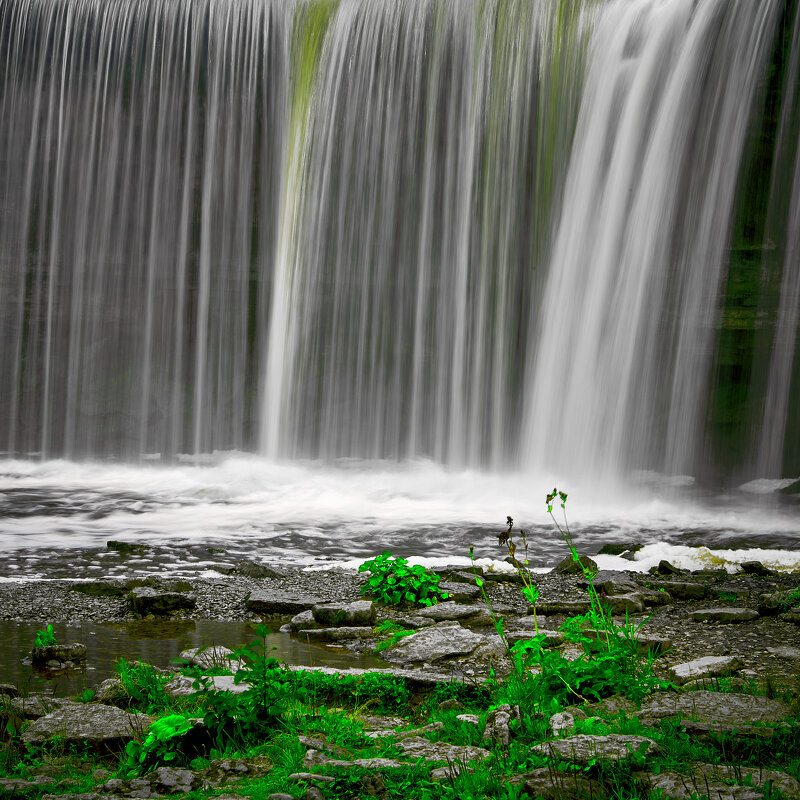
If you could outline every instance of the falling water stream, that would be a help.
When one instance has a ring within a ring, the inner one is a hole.
[[[87,572],[104,571],[97,549],[120,537],[179,547],[203,541],[270,560],[316,565],[348,562],[386,548],[426,558],[463,558],[474,539],[489,558],[491,533],[510,514],[537,532],[537,557],[543,567],[561,552],[542,500],[554,482],[569,490],[572,521],[590,549],[609,539],[645,542],[663,556],[690,543],[720,549],[760,547],[778,564],[797,543],[798,519],[791,489],[800,474],[800,372],[796,347],[800,301],[800,7],[795,0],[10,0],[0,4],[0,375],[0,544],[9,557],[1,578],[60,574],[58,553],[78,552]]]

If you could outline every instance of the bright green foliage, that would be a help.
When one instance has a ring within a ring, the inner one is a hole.
[[[447,599],[448,595],[439,588],[439,576],[429,573],[421,566],[410,566],[405,558],[393,557],[390,552],[384,551],[381,555],[362,564],[359,568],[360,572],[368,571],[372,574],[361,590],[362,595],[371,595],[380,601],[392,605],[414,605],[431,606],[442,600]]]
[[[44,630],[38,630],[35,638],[34,647],[44,647],[55,646],[57,642],[52,625],[48,623]]]
[[[172,704],[171,698],[164,692],[163,685],[172,678],[160,674],[154,667],[140,662],[128,663],[124,658],[120,657],[116,666],[117,676],[122,684],[125,694],[120,700],[124,700],[129,706],[150,714],[170,708]]]
[[[118,772],[120,776],[131,777],[145,773],[157,767],[172,762],[179,763],[186,759],[181,750],[182,738],[192,727],[191,722],[182,715],[173,714],[157,720],[150,725],[147,735],[143,742],[131,740],[126,747],[126,759]]]

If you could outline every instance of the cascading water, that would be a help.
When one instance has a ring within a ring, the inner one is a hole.
[[[768,288],[755,267],[756,301],[749,327],[765,331],[764,346],[724,360],[734,301],[732,247],[748,202],[747,165],[796,169],[798,24],[796,0],[400,0],[389,4],[376,0],[9,0],[0,6],[0,443],[8,454],[136,459],[143,455],[255,449],[271,457],[427,458],[452,467],[531,468],[590,478],[644,469],[712,476],[787,475],[800,469],[796,409],[799,184],[772,179],[767,218],[780,217],[782,266]],[[747,246],[760,253],[773,234],[764,220],[748,229]],[[724,401],[738,380],[747,397],[732,413]],[[776,141],[761,134],[767,108],[775,112]],[[752,381],[723,376],[724,369],[752,372]]]

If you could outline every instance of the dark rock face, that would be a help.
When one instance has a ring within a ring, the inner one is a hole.
[[[145,586],[133,588],[129,595],[129,600],[132,610],[141,616],[153,615],[158,616],[168,615],[177,612],[195,609],[196,601],[195,596],[168,590],[161,590]]]
[[[583,574],[585,569],[595,574],[598,570],[596,562],[586,555],[581,555],[579,561],[575,561],[571,555],[566,557],[554,568],[553,572],[563,575]]]

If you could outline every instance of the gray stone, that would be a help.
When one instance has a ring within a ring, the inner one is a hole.
[[[447,742],[432,742],[421,737],[410,737],[400,741],[397,746],[405,756],[415,759],[422,758],[426,761],[442,761],[463,763],[475,760],[481,760],[491,757],[491,753],[487,750],[479,747],[455,745]]]
[[[457,620],[467,620],[471,622],[492,623],[492,617],[486,605],[470,605],[447,601],[417,611],[418,616],[438,621]]]
[[[332,783],[337,779],[330,775],[319,775],[315,772],[293,772],[286,780],[290,781],[293,783],[300,783],[300,781],[305,781],[309,784],[312,780],[318,783]]]
[[[700,609],[692,612],[691,619],[696,622],[713,622],[734,623],[751,621],[759,616],[758,612],[752,609],[746,608],[711,608],[707,609]]]
[[[29,744],[42,744],[57,736],[67,743],[75,743],[88,742],[92,744],[105,744],[114,747],[142,734],[154,719],[145,715],[132,714],[112,706],[97,704],[77,704],[77,707],[69,706],[57,710],[32,722],[22,735],[22,740]]]
[[[313,618],[319,625],[348,627],[359,626],[371,626],[375,620],[375,606],[370,600],[362,600],[348,603],[337,603],[317,604],[312,607]]]
[[[295,800],[294,796],[289,794],[281,793],[273,793],[267,796],[267,800]]]
[[[794,715],[792,707],[778,700],[744,694],[714,692],[705,690],[680,693],[657,693],[644,701],[639,712],[635,714],[646,726],[657,726],[665,718],[678,718],[703,722],[714,722],[726,725],[731,730],[740,725],[758,723],[777,723]]]
[[[374,770],[404,768],[411,766],[411,762],[402,762],[394,759],[378,758],[356,759],[344,761],[345,760],[337,760],[328,758],[325,754],[315,750],[308,750],[303,760],[303,766],[307,768],[312,768],[320,766],[341,767],[357,767],[369,770]]]
[[[557,574],[584,574],[587,570],[592,573],[597,573],[598,569],[596,562],[586,555],[581,555],[579,561],[575,561],[572,555],[568,555],[551,571]]]
[[[763,800],[763,793],[755,790],[751,787],[733,786],[716,781],[694,774],[688,775],[671,771],[664,771],[656,775],[648,774],[642,778],[650,792],[661,792],[658,796],[666,800],[694,800],[699,797],[711,797],[715,800]]]
[[[324,800],[324,796],[319,788],[311,786],[307,788],[303,796],[303,800]]]
[[[575,727],[575,718],[572,713],[566,711],[557,713],[550,717],[549,724],[551,730],[557,738],[564,734],[571,734]]]
[[[133,611],[143,617],[151,615],[160,616],[167,615],[177,612],[191,610],[196,607],[196,600],[194,596],[179,592],[157,589],[146,586],[140,586],[132,589],[129,595],[129,603]]]
[[[598,593],[603,592],[607,595],[623,595],[637,592],[639,588],[628,572],[611,570],[600,570],[592,578],[591,583],[595,588]],[[584,578],[578,581],[577,585],[582,588],[588,588],[590,582]]]
[[[370,738],[384,738],[391,736],[400,739],[418,735],[422,733],[428,733],[442,730],[445,727],[443,723],[437,721],[421,727],[407,730],[395,730],[391,729],[375,730],[366,732],[366,736]]]
[[[740,566],[744,574],[763,576],[771,576],[778,575],[776,571],[765,566],[761,561],[754,561],[741,562]]]
[[[786,773],[777,770],[765,769],[761,767],[751,767],[740,765],[736,767],[718,764],[696,764],[695,773],[714,780],[731,781],[741,781],[749,783],[751,787],[765,787],[769,785],[772,790],[779,790],[787,798],[800,798],[800,782]]]
[[[0,696],[3,696],[7,698],[15,698],[18,694],[18,690],[16,686],[12,684],[8,683],[0,683]]]
[[[169,793],[187,793],[200,784],[200,779],[193,771],[185,769],[178,769],[167,767],[160,767],[155,770],[153,782],[157,790]]]
[[[31,660],[34,666],[42,666],[54,661],[57,666],[70,662],[81,661],[86,659],[88,651],[86,645],[79,643],[75,643],[67,645],[51,645],[38,647],[34,647],[31,652]]]
[[[792,660],[800,660],[800,648],[784,647],[767,647],[767,652],[780,658]]]
[[[738,658],[730,656],[707,656],[694,660],[674,665],[668,670],[674,682],[681,685],[690,680],[700,678],[724,676],[730,674],[743,666],[742,662]]]
[[[321,602],[319,598],[304,593],[258,589],[251,591],[246,600],[246,607],[249,612],[265,615],[280,614],[295,614],[312,608]]]
[[[757,609],[760,614],[765,615],[776,615],[785,612],[794,606],[800,605],[800,601],[794,599],[792,591],[787,590],[783,590],[767,594],[760,595]]]
[[[308,748],[322,751],[336,756],[343,759],[348,759],[352,757],[352,753],[345,749],[320,738],[301,735],[297,737],[300,743]]]
[[[519,720],[519,708],[512,709],[510,705],[506,704],[490,711],[488,715],[482,738],[486,742],[493,742],[503,750],[507,750],[511,742],[510,722],[514,719]]]
[[[26,697],[16,697],[7,702],[8,708],[16,712],[25,719],[37,719],[50,714],[60,709],[73,708],[79,709],[86,706],[74,700],[34,694]]]
[[[663,588],[676,600],[680,600],[703,599],[706,595],[707,590],[703,584],[686,581],[660,581],[659,586]]]
[[[675,575],[680,574],[684,571],[676,567],[666,560],[662,559],[654,570],[659,574],[664,575]]]
[[[111,703],[121,697],[125,697],[127,693],[122,682],[119,678],[113,677],[103,681],[94,688],[95,695],[94,699],[98,702],[103,703]]]
[[[645,604],[643,598],[637,594],[616,594],[607,596],[602,599],[602,605],[610,608],[613,614],[632,614],[645,612]]]
[[[567,761],[585,766],[594,761],[623,761],[638,753],[649,755],[658,753],[662,750],[653,740],[643,736],[615,734],[611,734],[603,736],[583,734],[579,734],[562,739],[546,742],[535,746],[531,749],[549,757],[556,756]]]
[[[381,653],[381,657],[388,662],[402,664],[416,662],[431,662],[452,656],[469,655],[481,644],[486,643],[486,637],[463,628],[455,622],[443,622],[403,638],[396,644]]]
[[[243,662],[235,658],[233,651],[226,647],[222,646],[214,646],[205,648],[194,648],[181,652],[179,657],[184,660],[189,664],[205,670],[216,668],[228,669],[234,672],[242,666]]]
[[[448,595],[447,600],[459,603],[466,602],[480,598],[482,595],[481,588],[474,584],[460,583],[445,581],[439,583],[439,588]]]
[[[295,615],[289,622],[289,626],[292,631],[305,630],[309,630],[326,627],[315,622],[312,609],[308,609]]]
[[[287,573],[281,570],[268,565],[262,564],[249,559],[245,559],[238,564],[236,570],[237,573],[252,579],[262,579],[266,578],[277,579],[285,578]]]
[[[366,627],[335,627],[331,628],[325,628],[302,630],[302,629],[297,632],[298,637],[312,641],[339,641],[374,638],[375,634],[372,628]]]
[[[480,722],[480,717],[475,714],[461,714],[456,716],[456,719],[464,723],[473,725],[477,727]]]
[[[537,614],[548,616],[553,615],[576,616],[585,614],[591,610],[591,602],[587,597],[586,599],[565,601],[542,602],[537,604],[536,609]]]
[[[524,629],[520,630],[515,629],[506,631],[505,636],[510,646],[519,641],[529,641],[534,639],[538,636],[545,636],[544,640],[543,647],[556,647],[562,644],[565,640],[564,635],[555,631],[544,629],[540,629],[537,635],[535,630]]]
[[[586,800],[586,798],[599,798],[604,796],[604,788],[601,783],[593,779],[573,773],[562,772],[551,766],[538,769],[523,775],[515,776],[509,782],[513,784],[523,784],[526,796],[540,800]]]

